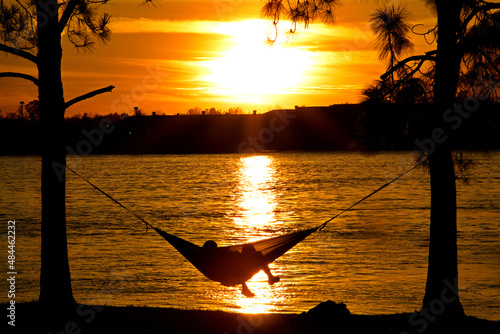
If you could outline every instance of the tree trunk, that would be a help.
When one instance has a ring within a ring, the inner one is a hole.
[[[428,319],[431,323],[463,316],[463,311],[458,294],[457,234],[456,197],[455,173],[451,147],[448,135],[439,136],[434,151],[429,153],[429,162],[431,185],[431,213],[428,270],[426,289],[423,306],[432,316]],[[438,41],[436,58],[436,67],[434,89],[433,113],[436,118],[435,129],[441,128],[446,131],[442,116],[445,111],[453,106],[456,94],[460,62],[457,46],[456,34],[459,26],[460,20],[461,1],[441,1],[437,0],[438,28]]]
[[[67,246],[65,200],[65,169],[60,167],[66,165],[64,133],[64,114],[65,110],[61,74],[61,61],[62,55],[61,36],[58,30],[58,13],[56,0],[36,1],[37,10],[38,36],[38,47],[37,62],[39,78],[39,97],[40,119],[42,134],[42,176],[41,183],[42,205],[41,254],[40,303],[62,310],[69,305],[74,305],[75,301],[72,293]]]

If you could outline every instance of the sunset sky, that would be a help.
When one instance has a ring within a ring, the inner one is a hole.
[[[346,1],[336,14],[336,23],[330,26],[320,23],[312,24],[307,31],[301,30],[289,40],[284,33],[273,47],[266,46],[265,42],[271,23],[260,19],[260,9],[265,2],[257,0],[202,1],[161,0],[156,8],[137,5],[141,0],[117,0],[100,8],[112,15],[112,38],[107,44],[97,44],[92,52],[76,51],[64,37],[63,78],[66,101],[95,89],[112,85],[116,87],[113,91],[72,106],[65,114],[126,112],[131,113],[136,105],[147,114],[153,112],[169,114],[184,113],[190,108],[197,106],[203,109],[214,107],[224,111],[231,107],[242,107],[244,112],[265,112],[276,107],[291,108],[295,105],[324,105],[359,102],[361,89],[383,74],[384,64],[378,59],[369,23],[370,15],[383,1]],[[28,102],[37,98],[37,88],[32,84],[22,79],[0,78],[0,108],[4,115],[17,109],[20,101]],[[425,31],[433,26],[435,20],[420,0],[409,0],[408,5],[413,14],[411,24],[423,23],[418,31]],[[1,53],[0,71],[16,71],[36,75],[36,67],[27,61]],[[414,36],[416,52],[432,49],[422,37]],[[279,24],[283,31],[290,28],[286,21]]]

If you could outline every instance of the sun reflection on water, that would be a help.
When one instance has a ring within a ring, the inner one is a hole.
[[[267,313],[277,308],[277,305],[284,302],[285,298],[285,289],[283,285],[278,283],[270,287],[267,282],[267,276],[261,271],[247,283],[250,289],[255,295],[253,298],[248,298],[240,293],[236,296],[233,301],[238,307],[239,312],[255,314],[258,313]]]
[[[268,226],[276,221],[274,211],[277,204],[276,191],[274,185],[276,171],[272,156],[248,156],[240,158],[240,167],[238,175],[239,181],[237,188],[237,213],[234,218],[235,225],[241,229],[242,233],[249,232],[249,241],[257,240],[273,236],[269,232]],[[284,288],[282,284],[278,283],[272,286],[268,285],[267,275],[261,271],[247,282],[250,289],[256,297],[248,298],[242,295],[240,291],[236,291],[227,298],[227,302],[235,305],[239,312],[248,313],[267,313],[284,299]],[[275,272],[276,265],[270,264],[271,271]]]
[[[239,198],[237,200],[238,214],[234,219],[236,225],[244,227],[261,228],[275,221],[274,212],[276,205],[276,195],[272,185],[275,183],[274,175],[276,171],[274,168],[272,158],[268,156],[249,156],[241,158],[240,162],[238,194]]]

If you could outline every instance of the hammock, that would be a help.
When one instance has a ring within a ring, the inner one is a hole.
[[[158,233],[178,251],[203,274],[209,279],[220,282],[224,285],[231,286],[241,284],[246,288],[246,282],[258,272],[263,269],[262,263],[255,263],[242,261],[243,249],[244,245],[252,245],[257,253],[260,253],[264,260],[266,266],[275,260],[315,231],[320,231],[331,221],[381,190],[424,163],[427,160],[422,159],[418,164],[391,180],[358,201],[348,208],[343,210],[320,225],[316,227],[258,241],[249,243],[217,248],[218,251],[225,253],[220,259],[230,259],[227,261],[215,261],[206,256],[206,252],[203,248],[183,239],[173,235],[153,226],[138,215],[126,207],[114,198],[66,165],[66,168],[74,173],[117,204],[129,212],[143,222],[147,227],[151,227]]]
[[[220,282],[224,285],[231,286],[241,284],[245,286],[245,282],[251,278],[258,272],[263,269],[263,264],[267,265],[271,263],[313,232],[318,231],[325,227],[327,223],[335,217],[314,228],[298,231],[283,235],[249,243],[223,247],[218,247],[218,251],[226,253],[224,257],[220,257],[221,261],[215,261],[206,256],[206,252],[203,248],[188,241],[173,235],[155,227],[98,187],[83,177],[68,166],[65,167],[71,171],[120,206],[129,212],[144,223],[147,227],[151,227],[168,242],[202,273],[208,278],[215,281]],[[264,258],[263,262],[257,263],[251,259],[245,263],[241,257],[244,245],[252,245],[257,253],[260,253]]]
[[[157,228],[150,226],[157,232],[202,273],[208,278],[228,286],[232,286],[244,283],[263,268],[246,264],[238,265],[239,261],[235,260],[231,261],[231,253],[239,256],[242,252],[244,245],[252,245],[256,252],[260,252],[264,256],[266,265],[271,263],[304,239],[312,233],[318,230],[321,226],[314,228],[298,231],[278,236],[249,243],[222,247],[218,247],[218,251],[227,253],[229,258],[228,263],[215,263],[204,256],[204,248]]]

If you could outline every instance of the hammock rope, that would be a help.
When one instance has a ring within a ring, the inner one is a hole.
[[[149,223],[144,219],[121,203],[103,190],[81,175],[79,174],[71,168],[66,164],[66,168],[72,172],[90,185],[107,197],[118,205],[123,208],[141,221],[146,225],[146,233],[148,227],[155,229],[155,227]]]
[[[415,169],[427,161],[427,159],[421,159],[418,163],[411,168],[407,170],[391,180],[370,193],[347,208],[343,210],[329,219],[324,222],[320,225],[313,229],[318,231],[318,232],[325,228],[327,224],[341,215],[369,198],[388,186],[402,177]],[[71,168],[66,164],[66,168],[100,192],[121,207],[130,213],[141,221],[146,225],[146,232],[149,227],[155,230],[157,230],[155,227],[140,216],[128,208],[110,195],[87,179],[81,175]]]
[[[411,168],[407,170],[403,173],[391,180],[372,192],[361,199],[346,209],[343,210],[339,213],[329,219],[319,226],[318,227],[318,231],[320,231],[331,221],[335,219],[341,215],[367,199],[383,189],[388,186],[402,177],[415,169],[421,165],[426,161],[428,160],[425,159],[421,159],[419,163],[415,165]]]

